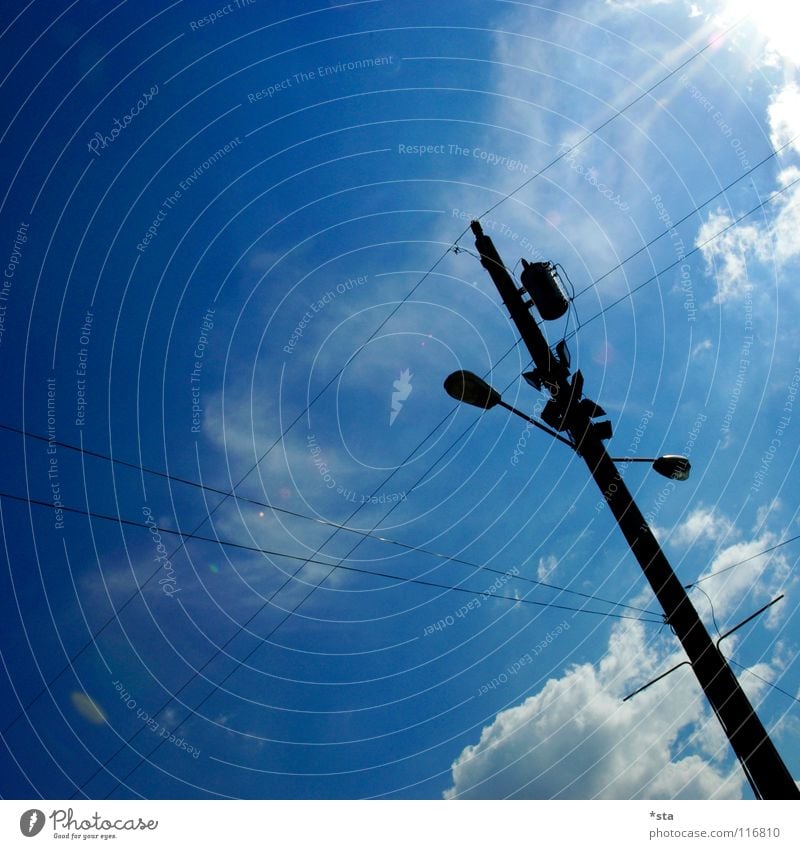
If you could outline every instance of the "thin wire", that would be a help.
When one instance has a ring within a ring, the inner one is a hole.
[[[676,266],[684,262],[687,258],[700,250],[748,217],[800,182],[799,176],[785,186],[777,190],[766,199],[733,221],[728,225],[678,259],[635,287],[584,322],[581,327],[585,327],[628,298],[647,285],[658,279],[662,275]],[[577,331],[572,331],[566,338],[567,340],[573,337]]]
[[[686,589],[690,589],[711,578],[715,577],[743,564],[769,553],[783,546],[800,539],[800,535],[797,535],[780,542],[756,554],[754,554],[744,559],[734,563],[700,578],[694,582],[685,586]]]
[[[103,633],[107,627],[117,620],[121,612],[138,597],[141,592],[160,572],[159,566],[151,574],[114,612],[92,635],[76,652],[69,657],[67,662],[59,671],[27,704],[5,728],[2,733],[7,732],[49,689],[64,673],[71,669],[74,663],[96,640]],[[456,404],[447,415],[440,420],[417,445],[409,455],[408,459],[428,440],[457,408]],[[169,560],[183,547],[187,539],[193,538],[203,523],[201,521],[192,532],[184,535],[179,545],[167,556]],[[494,366],[495,369],[520,343],[518,339],[503,355]],[[386,484],[397,471],[395,468],[383,481],[376,490],[376,492]],[[357,509],[353,511],[346,521],[352,519],[364,505],[363,502]],[[332,537],[328,537],[320,548],[326,544]],[[206,518],[210,517],[217,508],[215,507]],[[221,500],[216,507],[222,505]]]
[[[800,134],[798,134],[764,158],[712,196],[707,199],[671,225],[669,229],[665,230],[638,249],[578,292],[574,297],[578,298],[637,256],[674,230],[683,223],[702,209],[729,190],[735,185],[747,177],[764,164],[776,156],[799,139]]]
[[[316,565],[331,566],[352,572],[395,580],[403,584],[408,583],[473,594],[482,594],[483,591],[410,577],[401,576],[386,572],[367,569],[362,567],[340,565],[346,558],[336,564],[302,555],[297,555],[253,545],[222,539],[218,537],[190,536],[195,541],[216,544],[226,547],[288,559]],[[86,516],[90,518],[151,530],[155,532],[189,538],[189,533],[178,530],[157,526],[148,525],[143,522],[65,506],[60,508],[65,512]],[[649,619],[567,606],[551,602],[541,602],[535,600],[491,593],[491,597],[542,607],[552,607],[557,609],[655,623],[660,623],[661,620]],[[0,497],[34,506],[52,509],[52,503],[24,496],[0,492]],[[510,579],[518,577],[512,573],[493,570]]]
[[[577,297],[575,293],[575,288],[569,276],[564,267],[561,263],[555,263],[554,267],[557,271],[560,269],[567,281],[570,287],[572,294],[570,300],[573,301]]]
[[[207,537],[191,534],[194,540],[286,559],[302,561],[300,568],[281,585],[250,618],[233,633],[225,642],[153,715],[158,715],[230,644],[298,573],[307,563],[332,567],[323,581],[336,569],[397,581],[400,585],[413,584],[447,591],[467,593],[474,596],[482,593],[482,591],[419,578],[415,578],[343,564],[346,558],[342,558],[335,564],[313,558],[212,537]],[[660,625],[660,620],[581,608],[496,593],[491,593],[489,597],[533,606],[642,622]],[[243,661],[239,661],[235,666],[174,729],[175,732],[191,716],[195,715],[200,708],[281,626],[323,582],[319,583],[275,626],[267,636],[259,642]],[[65,512],[83,515],[92,518],[183,537],[190,537],[186,532],[158,526],[149,526],[144,523],[65,506],[60,508]],[[80,791],[123,750],[129,747],[131,742],[143,729],[139,729],[83,782],[72,795]],[[0,497],[52,510],[52,503],[0,491]],[[144,760],[140,754],[140,760],[122,779],[118,780],[107,796],[129,777]],[[146,757],[150,758],[165,740],[162,739]],[[509,573],[501,573],[510,578],[517,577]]]
[[[333,564],[329,572],[292,610],[287,612],[285,617],[273,627],[267,635],[219,682],[215,684],[212,689],[174,728],[172,733],[176,733],[189,719],[197,715],[200,709],[227,681],[242,666],[258,651],[263,643],[269,640],[274,634],[316,590],[320,588],[324,582],[337,568],[345,568],[339,560],[339,564]],[[530,599],[499,595],[494,596],[506,600],[562,609],[574,612],[587,612],[619,619],[629,619],[651,624],[661,624],[663,620],[642,618],[590,610],[534,601]],[[105,798],[109,798],[112,793],[132,775],[145,760],[149,761],[166,740],[162,739],[156,745],[145,757],[138,753],[139,761],[122,778],[118,779]],[[398,579],[406,583],[417,583],[436,588],[476,594],[470,590],[459,586],[446,585],[419,579]],[[173,699],[189,682],[176,693],[156,712],[158,713],[165,709]],[[101,769],[105,766],[124,748],[129,744],[130,740],[107,760]],[[396,576],[383,573],[369,573],[396,580]],[[82,787],[101,770],[99,768],[81,787]],[[131,740],[141,732],[141,728],[133,736]]]
[[[492,212],[504,202],[512,197],[576,149],[650,94],[659,86],[685,67],[709,49],[718,41],[722,39],[747,19],[750,15],[746,15],[723,32],[718,34],[703,47],[655,83],[620,110],[616,112],[594,129],[589,132],[573,145],[565,150],[541,169],[519,185],[478,216],[478,220]]]
[[[563,265],[555,262],[554,267],[560,279],[559,269],[563,274],[571,290],[571,297],[568,298],[569,306],[565,319],[564,329],[562,335],[563,339],[566,335],[567,329],[569,325],[570,315],[574,312],[575,326],[575,332],[580,331],[581,324],[577,309],[575,302],[576,297],[574,285],[566,270]]]
[[[573,291],[573,295],[570,300],[575,312],[577,326],[565,339],[574,336],[583,325],[579,318],[575,304],[576,300],[629,262],[661,239],[668,235],[679,226],[709,204],[729,190],[777,155],[800,139],[800,134],[797,134],[717,192],[679,219],[671,224],[670,228],[656,236],[576,293],[574,286],[566,271],[560,263],[556,264],[564,273]],[[709,242],[706,242],[683,256],[679,262],[684,260]],[[461,246],[458,251],[464,251],[479,259],[477,255]],[[662,270],[656,277],[679,264],[675,262],[667,268]],[[761,207],[761,204],[742,216],[746,217]],[[585,323],[588,323],[603,314],[601,312]],[[641,287],[637,287],[621,299],[627,297]],[[712,238],[713,239],[725,232],[724,230]],[[650,278],[644,285],[650,282],[655,278]],[[732,224],[740,223],[741,218]],[[615,306],[618,301],[607,308]],[[465,230],[458,239],[463,237]],[[772,198],[763,202],[768,203]],[[512,270],[511,275],[515,277]]]
[[[758,679],[773,688],[787,696],[794,701],[800,703],[800,699],[773,683],[754,672],[747,667],[729,658],[728,662],[734,665]]]
[[[695,588],[699,590],[707,599],[709,603],[712,619],[717,635],[721,637],[721,633],[716,619],[715,614],[713,603],[709,595],[699,586],[695,585],[694,589]]]
[[[507,572],[468,560],[372,533],[359,528],[308,515],[272,504],[232,493],[232,499],[325,526],[336,528],[384,543],[393,545],[450,562],[462,564],[472,568],[507,576]],[[193,480],[183,478],[96,452],[74,445],[55,440],[4,424],[0,424],[0,429],[10,431],[32,439],[56,445],[63,448],[114,463],[175,482],[217,494],[225,494],[225,491]],[[510,576],[541,587],[575,595],[615,606],[625,607],[638,612],[652,613],[646,609],[611,600],[541,581],[522,575]]]
[[[296,417],[282,432],[263,454],[261,454],[245,473],[203,518],[188,535],[181,534],[181,540],[177,547],[168,555],[168,559],[174,557],[185,545],[187,539],[197,538],[197,532],[233,494],[238,487],[242,484],[278,444],[282,443],[285,437],[344,371],[347,366],[369,343],[408,300],[420,286],[433,272],[453,248],[451,244],[424,274],[389,314],[339,370],[319,391],[314,397]],[[17,715],[7,727],[10,728],[49,687],[56,680],[60,677],[89,646],[93,645],[98,636],[112,622],[116,620],[120,612],[137,597],[143,588],[160,572],[158,567],[147,579],[142,586],[123,603],[106,622],[78,652],[69,659],[67,663],[47,686],[41,690],[21,713]],[[278,592],[301,571],[306,563],[302,563],[293,575],[288,577],[284,583],[276,592]],[[234,639],[260,611],[256,612],[230,639]],[[104,763],[87,781],[80,785],[79,790],[101,770],[106,765]],[[421,446],[441,424],[441,422],[424,438]],[[338,529],[318,548],[316,553],[337,533]],[[348,519],[353,518],[363,506],[363,503],[352,513]],[[209,663],[218,655],[219,651],[207,662]],[[397,470],[394,470],[386,480],[390,479]],[[386,481],[379,486],[384,485]]]
[[[509,269],[502,261],[498,262],[489,258],[486,258],[490,262],[506,271],[513,280],[519,286],[519,282],[514,271],[521,261],[520,259],[514,266],[513,269]],[[484,258],[473,250],[460,246],[456,247],[453,252],[462,253],[466,253],[480,262],[482,262]]]

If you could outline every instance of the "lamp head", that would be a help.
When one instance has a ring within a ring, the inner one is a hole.
[[[680,455],[665,455],[656,459],[653,463],[653,469],[660,474],[669,478],[681,481],[687,480],[691,469],[691,465],[687,457]]]
[[[489,409],[501,402],[501,396],[494,388],[472,372],[461,370],[451,374],[444,380],[444,387],[447,393],[457,401],[464,402],[483,409]]]

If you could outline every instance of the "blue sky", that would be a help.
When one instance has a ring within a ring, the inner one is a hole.
[[[468,234],[448,252],[476,215],[510,267],[522,257],[560,262],[578,294],[568,318],[544,327],[552,345],[568,332],[572,360],[614,423],[614,455],[689,454],[693,476],[678,486],[633,463],[625,476],[684,584],[708,577],[690,594],[711,630],[726,630],[781,593],[785,599],[723,644],[794,776],[799,776],[796,543],[709,577],[797,534],[798,358],[796,331],[800,209],[800,90],[785,3],[724,1],[571,3],[257,2],[224,5],[86,2],[2,12],[2,90],[9,109],[2,135],[3,317],[0,354],[6,401],[0,423],[50,439],[50,444],[3,430],[2,527],[2,755],[0,791],[5,798],[558,798],[750,798],[750,791],[691,674],[684,668],[627,703],[622,698],[684,657],[579,457],[505,412],[453,407],[441,381],[459,367],[483,374],[518,408],[538,412],[541,396],[519,378],[529,364]],[[168,474],[172,480],[56,445],[57,441]],[[176,478],[243,496],[226,499]],[[182,547],[169,530],[198,534]]]

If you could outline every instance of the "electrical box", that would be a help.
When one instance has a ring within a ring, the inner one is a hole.
[[[554,265],[548,262],[541,262],[529,263],[522,258],[523,271],[520,279],[523,286],[543,320],[555,320],[565,315],[569,307],[569,302],[561,286]]]

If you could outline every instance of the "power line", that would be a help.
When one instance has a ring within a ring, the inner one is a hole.
[[[422,276],[406,295],[394,307],[386,318],[381,321],[377,327],[344,364],[275,440],[255,461],[233,486],[203,518],[192,533],[200,529],[216,512],[271,452],[277,445],[282,443],[286,436],[344,371],[352,360],[359,354],[408,300],[425,280],[438,266],[452,249],[450,245],[444,252]],[[171,553],[170,557],[174,556],[184,544],[182,540],[177,549]]]
[[[787,696],[794,701],[800,703],[800,699],[773,683],[754,672],[753,670],[733,660],[727,661],[753,676],[764,683]]]
[[[798,134],[746,171],[715,194],[696,206],[688,213],[674,223],[670,222],[671,226],[624,259],[574,295],[573,300],[579,297],[594,287],[603,280],[664,237],[706,206],[722,195],[780,153],[800,138],[800,134]]]
[[[82,515],[91,518],[191,539],[201,542],[206,542],[241,550],[298,561],[308,564],[331,566],[347,571],[396,580],[402,583],[411,583],[453,591],[469,593],[474,595],[483,593],[483,591],[415,578],[401,576],[390,573],[353,566],[346,566],[304,556],[218,538],[194,535],[178,530],[150,525],[138,521],[65,506],[61,508],[64,512]],[[582,612],[619,618],[662,624],[660,620],[648,619],[603,611],[598,611],[566,606],[551,602],[544,602],[512,596],[506,596],[492,593],[491,597],[542,607],[550,607],[575,612]],[[0,497],[19,502],[27,503],[34,506],[52,509],[52,503],[29,497],[0,492]],[[512,573],[489,569],[510,579],[518,577]]]
[[[799,139],[800,133],[782,145],[728,184],[719,191],[695,207],[678,220],[670,223],[670,227],[651,239],[646,243],[572,296],[571,301],[574,308],[574,301],[593,288],[657,242],[666,236],[706,206],[718,198]],[[479,256],[471,250],[459,246],[453,249],[455,253],[464,252],[479,260]],[[568,335],[570,339],[585,324],[577,319],[577,328]],[[683,256],[680,261],[684,260],[708,243],[708,241]],[[677,262],[659,272],[656,277],[677,265]],[[639,286],[620,299],[621,301],[642,286]],[[503,267],[516,280],[513,270]],[[751,214],[763,204],[746,213],[745,217]],[[717,234],[712,239],[725,232],[724,230]],[[615,301],[608,309],[619,303]],[[650,282],[655,278],[650,278],[644,285]],[[590,321],[602,314],[595,315]],[[466,230],[460,235],[459,240],[464,234]],[[740,217],[734,224],[742,220]],[[763,203],[769,202],[771,198]]]
[[[324,393],[338,378],[347,366],[369,343],[433,272],[452,249],[451,244],[422,276],[407,294],[396,305],[389,314],[339,370],[323,387],[270,446],[250,467],[247,471],[202,519],[191,533],[182,535],[180,544],[167,556],[172,559],[184,545],[187,539],[195,538],[196,533],[217,511],[246,479],[304,416]],[[127,605],[140,593],[138,591],[130,596],[101,627],[88,642],[84,644],[51,681],[48,687],[71,667],[77,657],[83,653]],[[31,705],[47,691],[47,687],[41,690],[21,713],[7,726],[6,731],[17,721]],[[140,587],[145,587],[159,571],[157,568]],[[441,424],[441,422],[420,444],[424,444]],[[358,511],[357,509],[350,518]]]
[[[721,639],[721,634],[719,626],[716,619],[715,611],[712,599],[705,591],[702,587],[695,585],[694,588],[698,589],[705,597],[709,604],[712,620],[715,629],[717,634]]]
[[[247,663],[260,648],[262,644],[271,638],[277,631],[311,596],[333,573],[337,569],[337,564],[332,564],[330,569],[317,584],[313,586],[307,594],[296,603],[276,625],[271,628],[267,635],[248,652],[221,681],[215,684],[210,692],[185,716],[173,727],[173,733],[177,732],[184,723],[198,712],[201,707],[208,701],[243,664]],[[429,473],[432,469],[463,437],[477,421],[467,427],[436,460],[423,473],[412,486],[412,491]],[[118,779],[106,796],[107,798],[138,769],[144,759],[140,757],[136,764],[120,779]],[[140,728],[126,743],[97,769],[89,779],[81,784],[80,790],[96,775],[109,764],[116,755],[120,751],[134,739],[141,730]],[[157,713],[161,712],[170,704],[174,697],[184,690],[197,676],[200,672],[195,672],[159,709]],[[264,609],[271,599],[269,599],[225,644],[223,648],[251,621]],[[399,506],[399,502],[391,507],[373,527],[375,529]],[[353,546],[344,557],[339,560],[339,565],[348,557],[363,543],[363,538]],[[299,573],[305,564],[301,564],[295,572],[271,597],[272,598],[286,586],[289,580]],[[160,740],[146,756],[148,760],[153,757],[164,741]],[[218,649],[210,659],[201,667],[201,672],[222,650]],[[318,553],[324,546],[338,531],[334,531],[317,549]],[[451,415],[452,411],[435,426],[434,431]],[[516,343],[503,355],[503,359],[515,348]],[[358,513],[363,505],[359,505],[351,515]],[[393,471],[386,480],[391,478]]]
[[[800,133],[772,152],[755,165],[710,197],[675,222],[670,222],[671,226],[656,236],[576,293],[573,288],[572,302],[596,286],[605,279],[674,230],[688,219],[743,180],[768,161],[773,158],[800,138]],[[465,252],[480,261],[480,257],[475,252],[459,246],[454,252]],[[680,261],[684,260],[699,249],[709,243],[707,241],[682,257]],[[570,339],[584,324],[578,320],[576,329],[570,334]],[[771,198],[745,214],[744,218],[773,198]],[[656,277],[675,266],[677,262],[660,271]],[[513,271],[501,264],[504,269],[516,280]],[[621,300],[638,290],[639,286],[620,299]],[[724,230],[710,238],[713,239],[725,232]],[[603,313],[601,312],[588,321],[592,321]],[[609,309],[619,303],[616,302],[605,309]],[[652,281],[653,277],[649,279],[642,286]],[[734,224],[742,220],[740,217]],[[562,271],[566,272],[562,266]]]
[[[318,517],[311,516],[266,502],[232,493],[230,498],[279,513],[352,533],[411,551],[417,552],[450,562],[462,564],[475,569],[513,578],[545,588],[578,596],[588,599],[645,613],[652,612],[643,608],[612,600],[535,579],[522,575],[516,575],[462,558],[446,554],[390,538],[381,536],[365,530]],[[72,444],[48,438],[28,431],[0,423],[0,428],[29,438],[100,459],[155,476],[216,494],[226,494],[224,490],[137,464],[122,460]]]
[[[336,564],[330,564],[323,561],[315,561],[310,558],[296,558],[304,561],[293,575],[289,577],[255,613],[241,626],[236,631],[211,658],[182,685],[178,691],[174,694],[158,709],[154,715],[158,715],[172,702],[174,698],[188,686],[202,671],[266,606],[299,572],[307,562],[313,562],[331,566],[328,573],[293,607],[245,657],[237,662],[235,667],[219,682],[214,685],[212,689],[173,729],[173,734],[206,703],[232,675],[258,651],[263,644],[272,637],[277,630],[294,614],[327,579],[335,571],[340,568],[346,571],[359,571],[378,576],[409,583],[418,583],[433,587],[464,592],[472,592],[467,589],[440,584],[422,579],[407,579],[382,572],[374,572],[370,570],[362,570],[342,565],[344,560],[352,554],[363,542],[363,538]],[[480,419],[476,419],[473,423],[468,426],[421,476],[412,487],[412,491],[428,475],[434,466],[444,458],[461,440]],[[140,756],[136,764],[120,779],[115,784],[108,793],[107,797],[135,771],[144,761],[144,757],[151,758],[164,742],[163,738],[156,745],[145,757]],[[80,786],[80,790],[106,767],[116,755],[129,745],[133,738],[139,734],[142,729],[138,729],[128,741],[108,758]],[[590,611],[596,614],[609,616],[618,619],[630,619],[655,624],[662,624],[661,620],[638,617],[595,611]],[[400,505],[396,502],[385,515],[376,523],[375,528],[390,515]],[[555,607],[555,605],[526,599],[525,603],[532,603],[538,606],[546,606]],[[568,608],[564,605],[558,605],[558,609],[568,609],[574,612],[586,610],[583,608]],[[497,596],[515,602],[519,600],[514,596]],[[507,356],[516,344],[503,356]],[[449,417],[449,413],[438,426]],[[317,548],[319,552],[325,542]],[[355,512],[361,509],[360,505]],[[237,547],[246,547],[238,544]],[[208,541],[217,542],[213,539]]]
[[[638,291],[659,278],[659,277],[679,264],[683,263],[690,256],[696,253],[748,217],[800,182],[799,176],[785,186],[777,190],[765,200],[734,220],[725,227],[675,261],[629,291],[588,319],[582,322],[582,328],[594,321],[619,304],[629,298]],[[575,330],[566,335],[565,339],[569,339],[576,334]]]
[[[595,128],[582,137],[578,142],[566,149],[541,169],[491,206],[480,215],[477,220],[479,220],[493,211],[504,202],[512,197],[556,164],[631,108],[640,101],[649,95],[658,87],[709,49],[717,42],[725,37],[750,16],[746,15],[727,29],[710,40],[699,50],[652,85],[624,107],[612,115]],[[463,238],[463,232],[459,238]]]
[[[692,583],[685,585],[685,589],[690,589],[711,578],[715,577],[741,565],[771,552],[790,543],[800,539],[800,535],[797,535],[780,542],[764,550],[709,574],[698,579]]]

